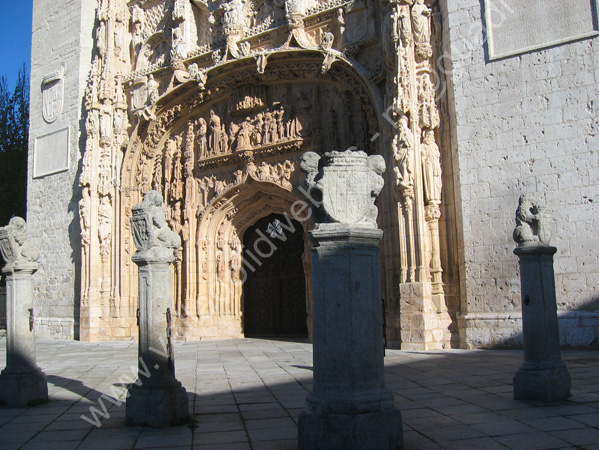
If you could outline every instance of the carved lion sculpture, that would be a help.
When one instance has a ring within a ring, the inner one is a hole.
[[[550,235],[548,228],[548,217],[543,207],[529,199],[526,195],[522,195],[519,200],[519,205],[516,214],[516,227],[513,233],[513,237],[519,246],[545,245],[549,245]]]

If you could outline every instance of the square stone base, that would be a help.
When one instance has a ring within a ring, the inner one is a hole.
[[[547,402],[565,400],[570,396],[571,380],[566,364],[562,363],[554,367],[539,369],[522,367],[518,370],[513,379],[514,399],[519,400],[534,400]]]
[[[137,425],[160,428],[182,424],[189,418],[188,405],[188,397],[185,389],[179,382],[175,382],[172,386],[167,387],[133,386],[129,388],[129,395],[126,401],[126,425],[136,426]]]
[[[12,407],[25,407],[37,402],[43,402],[48,400],[48,391],[46,375],[40,370],[27,373],[10,373],[5,370],[0,375],[0,401],[7,406]]]
[[[389,411],[351,415],[335,414],[326,414],[304,411],[300,413],[298,424],[298,450],[394,450],[403,447],[403,434],[401,416],[399,409],[394,409]]]

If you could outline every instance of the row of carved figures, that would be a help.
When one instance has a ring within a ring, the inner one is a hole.
[[[287,118],[285,108],[281,105],[277,105],[274,109],[257,113],[254,118],[247,117],[242,123],[230,122],[227,128],[220,117],[211,109],[208,121],[202,117],[198,121],[197,141],[199,158],[204,159],[227,154],[235,150],[239,151],[287,141],[303,137],[302,129],[304,130],[299,118]]]

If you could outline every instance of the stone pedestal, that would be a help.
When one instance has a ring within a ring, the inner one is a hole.
[[[10,220],[9,226],[0,229],[0,248],[7,263],[2,272],[6,275],[7,328],[6,337],[7,348],[6,357],[6,368],[0,373],[0,401],[8,406],[15,407],[24,407],[40,401],[47,401],[48,393],[46,376],[37,365],[36,361],[33,308],[33,275],[39,268],[37,261],[39,254],[26,238],[26,225],[23,219],[16,217]]]
[[[299,449],[393,449],[402,445],[402,428],[400,411],[394,407],[393,394],[385,388],[383,360],[384,356],[380,307],[380,275],[378,242],[382,235],[381,230],[345,228],[310,232],[314,245],[312,252],[314,377],[313,389],[299,418]]]
[[[363,152],[327,152],[319,163],[320,156],[308,152],[302,159],[302,169],[307,172],[307,182],[312,200],[318,202],[314,206],[316,226],[309,234],[313,242],[312,257],[314,380],[313,388],[299,417],[298,432],[300,450],[396,449],[402,445],[402,428],[400,411],[394,407],[393,395],[384,384],[384,356],[381,308],[379,242],[383,233],[376,228],[376,208],[373,201],[382,187],[380,176],[384,169],[384,162],[380,156],[367,157]]]
[[[129,389],[126,404],[126,424],[162,427],[179,424],[188,419],[188,400],[186,391],[175,377],[174,356],[170,333],[173,326],[170,264],[174,261],[173,249],[180,247],[180,238],[166,227],[162,198],[156,191],[149,191],[141,205],[132,208],[133,216],[131,221],[134,238],[138,250],[132,259],[139,267],[139,370],[138,379]]]
[[[560,355],[553,259],[557,249],[549,245],[520,246],[513,251],[519,258],[521,282],[523,338],[524,346],[524,362],[515,375],[513,380],[515,400],[527,400],[550,401],[563,400],[570,396],[571,380],[568,370]]]

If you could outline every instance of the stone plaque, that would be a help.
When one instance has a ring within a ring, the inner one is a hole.
[[[33,177],[36,178],[68,170],[69,164],[69,127],[41,136],[35,138],[34,149],[34,170]]]
[[[485,16],[489,55],[490,59],[497,59],[596,35],[599,29],[597,25],[597,0],[485,0]]]

